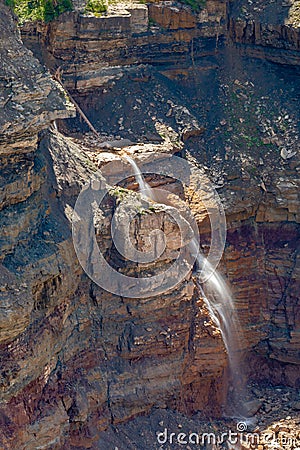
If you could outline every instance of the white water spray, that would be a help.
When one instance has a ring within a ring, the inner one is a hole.
[[[134,171],[135,176],[139,186],[140,193],[141,193],[146,196],[150,199],[154,201],[155,201],[155,197],[154,193],[152,189],[146,181],[145,181],[139,168],[135,162],[130,156],[126,155],[124,157],[129,163],[132,167]]]
[[[219,329],[227,352],[228,358],[229,379],[233,387],[231,402],[231,406],[234,410],[227,412],[235,415],[240,418],[245,418],[246,411],[245,404],[245,397],[246,391],[245,386],[245,382],[241,368],[241,361],[240,354],[242,350],[242,337],[240,329],[239,320],[236,312],[233,298],[229,288],[220,273],[216,271],[202,254],[197,252],[198,247],[197,243],[194,239],[190,244],[191,251],[196,255],[196,260],[197,270],[196,275],[198,288],[207,307],[211,318]],[[205,283],[200,282],[203,277],[205,279]]]

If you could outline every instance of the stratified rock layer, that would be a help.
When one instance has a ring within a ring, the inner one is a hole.
[[[54,131],[45,131],[55,120],[74,115],[74,110],[67,106],[63,92],[21,43],[7,7],[1,6],[1,58],[6,62],[2,80],[7,86],[0,119],[3,124],[1,139],[2,182],[1,227],[1,313],[0,317],[1,361],[1,423],[6,424],[1,430],[1,448],[65,448],[69,445],[90,446],[94,436],[111,422],[116,423],[159,406],[176,408],[189,413],[199,409],[211,414],[220,414],[224,394],[222,383],[225,374],[226,356],[220,334],[212,325],[208,313],[198,295],[190,274],[176,290],[157,297],[141,299],[126,299],[111,295],[92,284],[82,272],[74,252],[69,223],[75,200],[83,184],[96,169],[76,144]],[[160,212],[157,218],[170,233],[173,243],[166,258],[174,258],[173,249],[180,240],[177,228]],[[109,195],[103,211],[104,217],[111,218],[118,197]],[[140,227],[146,230],[150,216],[140,214]],[[111,247],[111,238],[101,233],[100,237]],[[19,81],[10,83],[14,76]]]
[[[208,0],[204,9],[198,14],[192,12],[190,8],[179,3],[160,2],[147,5],[134,4],[129,7],[125,4],[123,8],[114,7],[105,15],[98,17],[77,12],[65,14],[58,20],[46,26],[37,25],[34,29],[30,26],[24,26],[22,32],[27,44],[38,50],[36,46],[37,37],[47,50],[47,64],[54,68],[60,66],[64,73],[65,86],[70,89],[85,92],[101,86],[106,82],[122,76],[124,66],[135,64],[178,64],[178,58],[191,62],[190,51],[194,58],[207,53],[214,54],[214,47],[215,35],[221,36],[225,31],[226,2],[222,0],[216,1]]]
[[[7,8],[1,2],[1,58],[4,62],[1,74],[3,92],[1,118],[1,271],[0,348],[1,370],[1,446],[6,449],[17,448],[97,448],[98,433],[111,423],[116,424],[155,408],[175,409],[187,414],[199,411],[207,415],[220,415],[226,392],[226,356],[220,333],[212,323],[190,273],[177,288],[160,296],[137,299],[118,297],[97,287],[84,275],[75,255],[70,232],[70,221],[76,197],[84,183],[96,170],[89,157],[75,142],[54,131],[44,131],[54,120],[74,116],[74,111],[67,106],[64,93],[22,45]],[[49,26],[38,25],[34,31],[47,46],[47,53],[40,55],[52,70],[61,65],[65,82],[85,102],[87,92],[92,92],[94,104],[107,98],[106,112],[112,105],[118,110],[132,94],[124,91],[118,96],[118,80],[126,79],[126,87],[138,86],[139,99],[117,125],[132,121],[132,128],[141,126],[132,110],[144,121],[145,110],[163,136],[160,114],[167,117],[165,130],[172,126],[186,143],[187,157],[197,159],[212,176],[226,208],[228,223],[227,245],[221,268],[232,284],[244,337],[244,348],[251,377],[299,387],[299,311],[297,293],[299,289],[299,224],[298,177],[295,141],[290,142],[288,113],[278,119],[282,133],[275,131],[272,116],[261,141],[247,122],[247,110],[263,123],[262,104],[251,110],[256,100],[249,82],[241,82],[234,69],[230,80],[220,77],[220,88],[214,90],[216,68],[220,62],[214,55],[226,30],[225,22],[228,4],[222,1],[208,1],[198,16],[179,4],[154,3],[149,6],[149,17],[157,23],[147,27],[147,12],[144,5],[107,17],[97,18],[76,13],[66,14]],[[281,47],[274,60],[298,64],[298,31],[279,25],[240,23],[239,12],[228,25],[230,38],[255,56],[276,54],[273,49]],[[189,76],[196,74],[195,60],[202,55],[204,62],[201,69],[207,84],[194,92],[197,86],[187,86],[194,96],[189,109],[178,93],[167,99],[169,80],[180,78],[189,85]],[[100,211],[105,222],[97,230],[98,242],[108,257],[116,255],[112,246],[109,223],[118,202],[118,194],[112,191]],[[146,215],[139,212],[134,235],[158,223],[168,229],[177,251],[179,238],[177,230],[163,212]],[[196,200],[188,198],[199,222],[203,247],[209,243],[206,213]],[[146,67],[137,72],[123,66],[150,62],[163,66],[158,78]],[[161,261],[163,267],[172,261],[174,248],[169,248]],[[205,127],[197,118],[198,98],[204,99],[201,114]],[[122,268],[135,275],[141,269],[133,264]],[[155,100],[150,109],[144,101],[148,92]],[[221,89],[228,94],[223,104],[218,96]],[[236,54],[225,52],[225,65]],[[31,27],[23,34],[30,41]],[[101,153],[95,161],[102,166]],[[237,136],[247,143],[241,146]],[[111,92],[105,92],[107,81]],[[157,134],[148,138],[157,141]]]

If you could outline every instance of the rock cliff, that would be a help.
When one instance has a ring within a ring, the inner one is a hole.
[[[68,103],[64,92],[22,44],[14,22],[7,8],[1,4],[1,58],[4,62],[1,76],[3,88],[1,120],[1,176],[2,183],[1,224],[1,302],[0,332],[1,342],[1,424],[1,447],[6,449],[17,448],[61,448],[89,446],[98,432],[112,422],[117,423],[157,406],[174,408],[189,412],[201,409],[214,414],[219,414],[223,397],[222,379],[225,375],[226,357],[220,335],[211,322],[208,312],[198,296],[191,275],[174,291],[161,296],[142,300],[126,299],[111,295],[92,284],[82,272],[74,252],[70,231],[70,213],[81,187],[95,169],[88,157],[74,142],[55,131],[53,121],[74,116],[74,110]],[[156,225],[157,220],[178,239],[166,215],[154,214],[140,217],[139,227],[144,230]],[[109,219],[116,204],[117,196],[112,194],[108,199],[103,212]],[[107,235],[107,245],[111,247],[111,238]],[[106,239],[102,231],[101,240]]]
[[[201,55],[214,52],[215,36],[221,36],[225,30],[226,2],[208,0],[204,9],[198,14],[192,13],[190,8],[179,3],[161,2],[146,5],[133,3],[129,8],[127,4],[111,7],[106,15],[99,17],[92,16],[78,11],[62,15],[61,19],[45,26],[39,24],[34,26],[23,26],[22,33],[27,44],[36,48],[36,40],[43,44],[47,52],[47,65],[54,67],[60,66],[64,73],[64,80],[68,89],[85,92],[100,87],[108,80],[121,77],[123,72],[122,67],[134,64],[151,64],[155,62],[160,65],[167,63],[177,65],[179,58],[191,63],[191,51],[194,59]]]
[[[212,322],[190,273],[176,289],[159,296],[140,299],[123,298],[106,292],[91,282],[81,269],[72,244],[70,222],[75,200],[83,185],[100,165],[104,176],[110,146],[110,159],[119,154],[109,134],[136,142],[152,142],[132,150],[139,158],[152,151],[185,152],[185,157],[198,164],[211,178],[225,205],[228,227],[226,248],[220,267],[231,283],[243,332],[248,375],[253,380],[299,387],[299,202],[298,119],[299,76],[296,69],[275,66],[264,59],[298,65],[299,45],[294,15],[288,24],[275,22],[267,10],[263,22],[259,4],[249,11],[241,2],[209,1],[197,15],[178,3],[158,2],[113,12],[105,17],[84,16],[80,12],[68,13],[49,25],[26,25],[22,31],[25,41],[52,72],[61,66],[65,84],[104,137],[100,144],[92,138],[89,143],[71,133],[83,130],[65,93],[23,45],[9,10],[1,2],[0,25],[1,86],[0,141],[1,173],[1,289],[0,334],[1,384],[0,442],[3,449],[70,448],[102,448],[104,442],[121,442],[109,434],[99,442],[99,431],[139,415],[147,414],[157,408],[219,416],[225,398],[227,357],[220,334]],[[129,207],[137,210],[134,237],[159,226],[168,230],[174,244],[161,259],[161,265],[167,265],[175,256],[171,248],[178,248],[179,232],[163,211],[142,214],[149,207],[126,191]],[[96,231],[99,246],[104,248],[108,259],[114,257],[109,224],[119,200],[119,191],[112,188],[101,210],[104,221]],[[210,244],[207,218],[197,199],[185,194],[199,223],[203,250]],[[148,177],[153,185],[172,184],[175,191],[183,195],[182,187],[172,181]],[[54,121],[73,137],[66,137],[55,130]],[[125,265],[125,272],[138,273],[140,267]],[[125,187],[137,188],[133,179]]]
[[[229,14],[230,18],[228,24],[229,36],[239,47],[244,54],[260,58],[282,64],[289,64],[299,66],[299,17],[298,2],[294,1],[289,3],[278,1],[268,4],[259,1],[250,3],[242,2],[231,2],[231,9]]]

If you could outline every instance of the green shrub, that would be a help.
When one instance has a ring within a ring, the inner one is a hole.
[[[19,18],[20,22],[23,23],[26,21],[39,21],[49,22],[57,17],[62,13],[66,11],[70,11],[74,8],[71,0],[11,0],[5,0],[7,5],[11,7]]]
[[[107,11],[107,7],[108,8],[106,3],[105,0],[88,0],[85,9],[86,12],[90,12],[98,14],[101,14]]]
[[[49,22],[53,20],[56,16],[56,12],[54,6],[52,2],[52,0],[46,0],[44,7],[43,14],[43,19],[45,22]]]
[[[57,10],[58,14],[60,14],[66,11],[71,11],[73,9],[73,5],[71,0],[58,0]]]

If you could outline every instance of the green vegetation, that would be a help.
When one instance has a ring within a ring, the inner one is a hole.
[[[291,5],[289,9],[289,16],[287,20],[287,23],[292,25],[295,27],[299,27],[300,25],[300,0],[294,0]]]
[[[108,5],[105,0],[88,0],[85,9],[86,12],[90,12],[96,15],[100,15],[106,12],[108,8]]]
[[[242,133],[240,136],[244,138],[247,146],[250,150],[253,147],[260,147],[264,145],[262,139],[259,138],[261,137],[255,136],[249,136]]]
[[[74,8],[71,0],[6,0],[6,4],[11,7],[19,18],[20,22],[23,23],[27,21],[42,21],[47,23],[53,20],[57,17],[62,13],[66,11],[70,11]]]
[[[117,186],[115,187],[110,189],[109,192],[110,195],[116,197],[118,203],[122,202],[128,195],[132,194],[132,191],[129,191],[128,189],[120,187],[121,186]]]
[[[154,19],[150,17],[149,16],[148,23],[149,27],[157,25]]]
[[[206,0],[178,0],[182,3],[187,5],[191,7],[194,12],[198,12],[205,7],[206,3]]]

